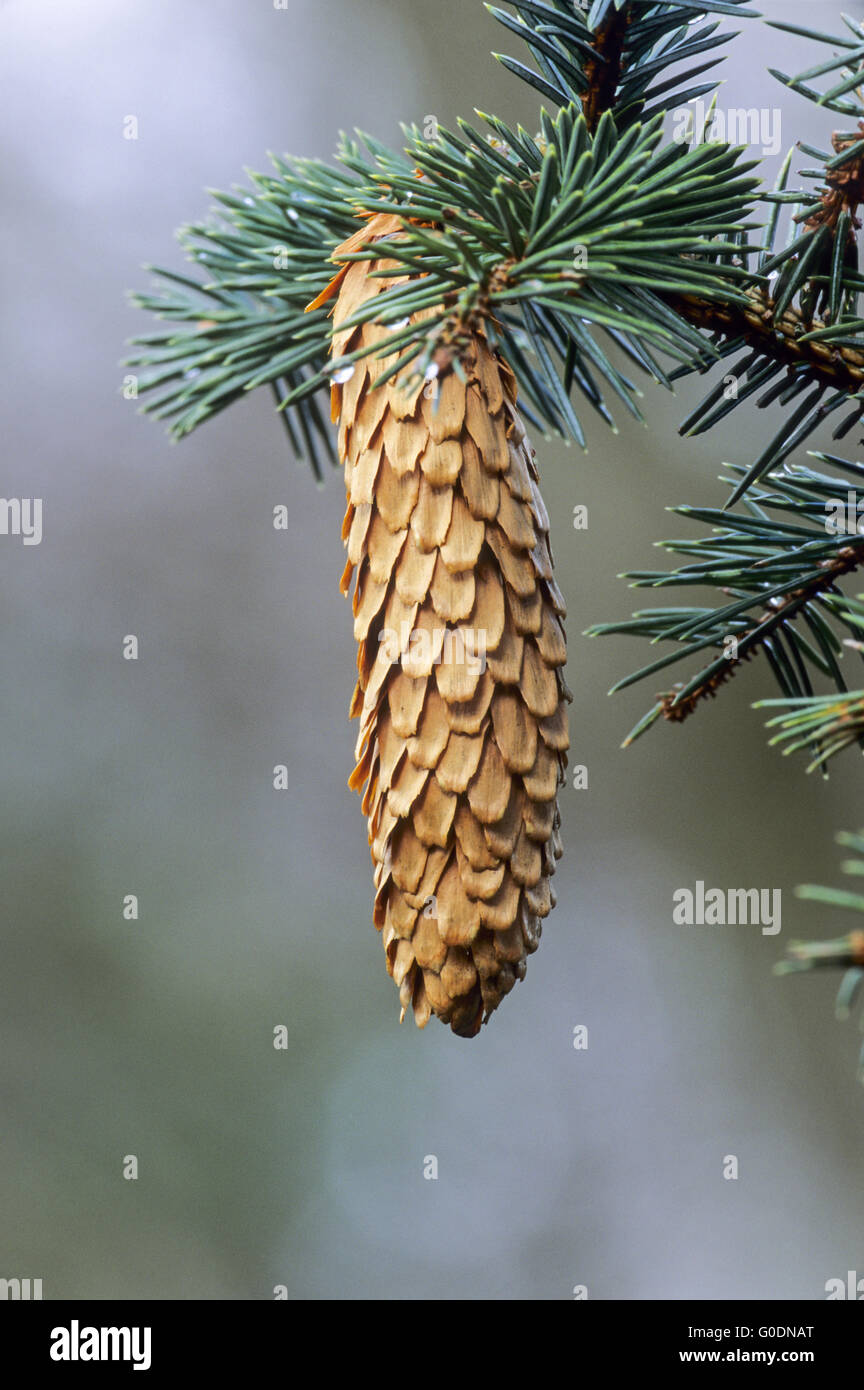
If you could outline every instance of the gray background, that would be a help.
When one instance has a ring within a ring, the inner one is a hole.
[[[560,900],[526,980],[475,1042],[397,1024],[397,1001],[371,921],[371,871],[359,801],[346,787],[355,735],[345,716],[355,671],[349,607],[338,595],[343,501],[337,472],[320,491],[292,457],[263,392],[177,446],[120,395],[122,339],[149,326],[122,298],[148,260],[181,264],[171,229],[208,209],[207,186],[229,186],[273,149],[328,156],[338,130],[356,125],[395,141],[400,119],[450,122],[476,105],[537,128],[534,100],[488,56],[513,44],[474,1],[320,0],[282,12],[254,0],[8,0],[0,12],[3,175],[3,495],[43,497],[45,538],[38,548],[0,537],[2,857],[0,1276],[42,1277],[46,1297],[271,1298],[278,1283],[294,1298],[568,1298],[583,1283],[593,1299],[822,1297],[826,1280],[864,1267],[862,1228],[864,1104],[855,1080],[856,1032],[833,1021],[834,978],[779,980],[770,973],[786,939],[846,925],[793,899],[795,882],[835,876],[834,830],[860,822],[861,770],[849,754],[826,784],[770,750],[752,700],[774,690],[757,662],[682,729],[662,727],[626,754],[618,746],[655,687],[606,700],[607,687],[645,654],[636,642],[582,639],[589,622],[624,616],[639,602],[614,575],[658,561],[651,542],[686,528],[663,507],[723,499],[716,477],[723,458],[748,461],[777,422],[742,410],[731,429],[685,444],[674,433],[698,386],[673,399],[646,385],[650,431],[620,415],[617,438],[589,419],[590,452],[537,441],[560,579],[570,607],[573,761],[589,765],[590,790],[562,793],[566,854],[556,884]],[[783,143],[825,140],[833,125],[762,74],[768,63],[796,72],[822,57],[808,43],[752,24],[728,60],[724,104],[783,106]],[[783,935],[671,924],[672,891],[695,882],[783,889]],[[813,22],[814,6],[763,0],[762,11]],[[821,0],[819,22],[839,30],[841,4]],[[290,765],[291,791],[272,791],[272,765]],[[123,922],[122,897],[140,895],[140,921]],[[140,636],[140,661],[121,659],[124,634]],[[275,504],[288,504],[291,531],[272,530]],[[576,503],[589,506],[588,532],[570,525]],[[574,1025],[589,1026],[589,1050],[573,1051]],[[723,1180],[724,1155],[738,1155],[740,1180]],[[123,1181],[125,1154],[138,1155],[139,1181]],[[288,1026],[289,1050],[273,1050],[275,1025]],[[137,142],[121,135],[126,114],[140,120]],[[428,1154],[439,1160],[437,1183],[421,1175]]]

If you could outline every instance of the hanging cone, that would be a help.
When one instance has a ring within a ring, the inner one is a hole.
[[[339,373],[331,395],[349,498],[343,531],[349,555],[341,586],[346,593],[357,570],[353,601],[359,676],[350,711],[360,719],[356,767],[348,785],[363,791],[375,876],[374,922],[383,935],[387,967],[420,1028],[435,1014],[461,1036],[472,1037],[525,971],[555,897],[549,882],[561,852],[556,788],[564,779],[568,744],[562,597],[554,581],[546,515],[533,456],[517,411],[514,374],[491,350],[481,330],[467,333],[458,357],[467,383],[447,364],[435,380],[407,390],[392,379],[377,390],[372,385],[393,359],[362,358],[350,374]],[[405,277],[396,261],[344,265],[319,302],[336,292],[334,355],[346,354],[393,331],[374,324],[338,330],[363,302]],[[399,233],[398,219],[378,214],[334,254],[335,261],[364,242]],[[370,270],[393,270],[393,278],[370,279]]]

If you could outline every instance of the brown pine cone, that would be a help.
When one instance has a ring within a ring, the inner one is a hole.
[[[562,594],[554,582],[546,516],[533,455],[517,410],[515,380],[509,367],[492,352],[482,331],[473,331],[459,354],[465,382],[451,365],[433,382],[406,389],[393,379],[374,391],[371,386],[393,359],[364,358],[332,391],[348,500],[343,533],[349,551],[342,592],[358,571],[353,600],[359,676],[350,711],[361,720],[351,787],[362,789],[375,874],[374,924],[382,931],[388,969],[399,988],[403,1017],[409,1003],[420,1028],[435,1014],[461,1036],[473,1037],[524,971],[555,898],[549,882],[561,852],[556,788],[565,776],[568,741]],[[393,331],[374,324],[338,331],[360,304],[398,281],[398,262],[352,262],[335,277],[334,354],[346,354]],[[365,241],[398,234],[399,221],[379,214],[333,255],[335,260]],[[397,271],[392,280],[369,278],[370,270]]]

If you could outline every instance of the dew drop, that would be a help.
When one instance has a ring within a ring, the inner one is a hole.
[[[355,364],[350,364],[344,367],[339,368],[332,373],[332,379],[335,384],[343,384],[349,381],[353,376],[355,372]]]

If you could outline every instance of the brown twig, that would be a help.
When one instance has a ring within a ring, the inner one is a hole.
[[[583,112],[590,131],[594,133],[604,112],[612,107],[622,72],[623,51],[630,19],[629,7],[613,14],[606,24],[596,31],[592,46],[596,51],[598,57],[586,60],[585,71],[589,86],[582,96]]]
[[[843,546],[832,559],[821,562],[819,574],[772,605],[752,628],[739,639],[735,655],[729,657],[728,663],[691,692],[685,699],[675,703],[681,686],[660,696],[663,718],[671,722],[683,722],[695,709],[701,700],[714,697],[718,689],[733,676],[741,662],[749,660],[782,623],[795,616],[811,600],[819,594],[831,589],[838,578],[857,569],[864,558],[864,537],[861,543]]]
[[[815,375],[852,394],[864,387],[864,349],[837,346],[816,340],[800,341],[801,335],[825,326],[817,320],[809,324],[797,310],[790,308],[775,322],[773,311],[773,302],[763,290],[757,287],[747,290],[749,304],[716,304],[691,296],[675,296],[666,302],[697,327],[732,338],[743,338],[764,356],[791,367],[804,363]]]

